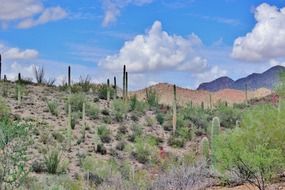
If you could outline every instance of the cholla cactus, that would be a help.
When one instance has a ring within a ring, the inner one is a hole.
[[[207,137],[203,137],[203,139],[201,141],[200,147],[200,151],[202,154],[206,159],[207,160],[209,160],[210,156],[210,146],[209,141]]]

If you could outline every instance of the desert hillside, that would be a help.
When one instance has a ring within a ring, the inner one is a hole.
[[[246,95],[245,91],[238,90],[234,89],[225,89],[215,92],[210,92],[202,90],[192,90],[184,88],[177,87],[177,101],[179,105],[184,105],[192,101],[193,105],[200,106],[203,101],[204,105],[208,107],[210,106],[210,98],[213,105],[219,102],[226,102],[229,104],[240,103],[244,103],[246,99]],[[139,97],[138,98],[142,100],[146,98],[146,90],[148,89],[152,89],[156,91],[158,95],[159,99],[159,103],[167,105],[172,105],[173,97],[173,85],[165,83],[159,83],[159,84],[151,86],[145,89],[130,93],[135,94]],[[248,91],[248,100],[253,99],[258,99],[269,95],[272,93],[271,90],[265,88],[261,88],[253,91]]]

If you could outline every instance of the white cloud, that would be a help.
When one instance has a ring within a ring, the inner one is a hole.
[[[158,71],[164,70],[171,69],[182,71],[202,72],[207,69],[208,65],[206,59],[198,55],[194,48],[199,48],[202,44],[201,40],[197,36],[193,34],[187,38],[183,38],[182,36],[170,35],[166,32],[162,30],[161,22],[155,21],[150,30],[144,35],[138,35],[131,41],[125,42],[124,46],[120,49],[119,53],[114,55],[108,56],[104,59],[100,61],[99,65],[107,69],[112,70],[119,70],[124,66],[122,65],[127,65],[129,71],[133,72]]]
[[[104,19],[102,24],[106,27],[107,26],[113,22],[115,22],[120,14],[120,10],[130,4],[141,6],[145,4],[151,3],[154,0],[103,0],[103,7],[105,12]]]
[[[31,49],[26,49],[22,50],[18,48],[14,47],[13,48],[7,47],[3,44],[0,44],[0,53],[2,53],[4,59],[9,60],[15,60],[32,59],[37,58],[39,54],[37,50]]]
[[[271,59],[285,57],[285,7],[280,9],[274,6],[268,5],[270,4],[263,3],[256,8],[255,13],[255,18],[257,22],[252,31],[248,33],[243,37],[239,37],[235,40],[231,56],[234,58],[251,62],[256,61],[258,62],[267,61]]]
[[[51,21],[56,21],[65,18],[67,15],[66,11],[60,7],[52,7],[54,8],[49,8],[44,11],[37,19],[29,18],[22,21],[17,25],[18,28],[22,28],[23,29],[32,27],[37,25],[41,25]]]
[[[67,16],[67,12],[62,8],[58,6],[56,7],[49,7],[47,8],[43,6],[42,0],[8,0],[10,1],[4,0],[0,0],[1,7],[0,12],[0,20],[2,28],[7,28],[10,22],[11,23],[16,24],[18,28],[29,28],[37,25],[44,24],[48,22],[57,20],[62,19]]]

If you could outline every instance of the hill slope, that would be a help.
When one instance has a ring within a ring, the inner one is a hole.
[[[201,90],[212,91],[212,92],[224,89],[231,88],[231,89],[244,90],[247,83],[248,89],[255,90],[259,88],[264,88],[273,89],[276,85],[278,83],[279,77],[280,72],[285,71],[285,67],[281,66],[275,66],[262,73],[254,73],[246,77],[238,79],[239,80],[233,81],[231,78],[227,77],[222,77],[210,82],[200,84],[197,90]]]

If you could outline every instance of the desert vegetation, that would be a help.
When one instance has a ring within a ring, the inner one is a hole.
[[[269,188],[272,183],[281,181],[285,167],[284,130],[285,117],[284,86],[285,80],[282,74],[280,84],[277,88],[278,100],[260,104],[254,104],[246,98],[243,103],[233,105],[222,101],[213,104],[209,96],[210,106],[205,106],[203,102],[199,105],[189,102],[183,105],[177,103],[179,98],[175,84],[171,87],[172,101],[171,106],[159,103],[160,94],[153,88],[146,88],[145,93],[145,99],[138,98],[136,94],[130,93],[128,89],[128,73],[125,65],[123,71],[123,89],[117,88],[116,76],[112,85],[109,78],[106,84],[92,84],[90,76],[82,77],[78,83],[72,83],[71,76],[71,67],[68,68],[68,82],[58,86],[54,86],[54,81],[44,79],[45,70],[41,67],[34,67],[36,83],[19,76],[16,82],[8,81],[6,77],[1,82],[0,113],[0,189],[154,189],[209,189],[219,186],[232,186],[242,184],[250,184],[261,190]]]

